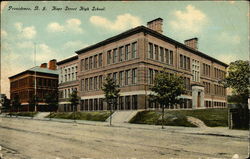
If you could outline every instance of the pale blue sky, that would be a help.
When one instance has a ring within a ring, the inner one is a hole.
[[[249,55],[249,7],[247,1],[214,1],[216,2],[208,1],[204,2],[198,1],[191,1],[179,2],[175,1],[169,2],[78,2],[65,2],[8,2],[1,3],[1,71],[1,92],[9,95],[9,84],[8,77],[22,71],[34,66],[33,59],[34,46],[33,43],[37,42],[37,65],[43,62],[47,62],[53,58],[60,60],[74,55],[74,51],[78,50],[87,46],[93,44],[139,25],[146,25],[147,21],[160,17],[164,20],[163,27],[165,35],[182,43],[186,38],[199,37],[199,50],[226,63],[239,59],[248,59]],[[22,7],[33,9],[30,11],[26,11],[8,10],[11,5],[14,8]],[[77,7],[77,11],[64,11],[66,6],[73,7]],[[91,10],[93,6],[101,8],[105,7],[105,11],[91,11]],[[35,6],[39,6],[40,9],[46,6],[46,11],[34,11]],[[88,11],[79,11],[80,6],[91,9]],[[60,11],[51,11],[53,6],[63,9]]]

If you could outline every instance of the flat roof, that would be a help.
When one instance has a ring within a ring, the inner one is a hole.
[[[142,32],[146,34],[149,34],[164,41],[171,43],[175,45],[191,52],[192,53],[218,63],[226,67],[228,67],[228,64],[225,63],[206,54],[192,48],[187,46],[186,45],[168,37],[162,34],[155,31],[144,26],[140,26],[133,28],[126,31],[122,33],[107,39],[95,44],[84,48],[76,51],[74,53],[81,54],[86,52],[97,48],[122,39],[128,37],[137,33]]]
[[[61,65],[68,62],[73,61],[78,59],[78,55],[76,55],[65,59],[58,62],[57,61],[57,65]]]

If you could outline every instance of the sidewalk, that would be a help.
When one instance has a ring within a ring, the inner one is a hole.
[[[214,127],[196,128],[190,127],[170,126],[164,126],[164,130],[163,128],[162,130],[160,125],[152,125],[140,124],[120,123],[112,123],[112,127],[118,128],[141,129],[148,130],[152,130],[159,129],[159,131],[164,131],[178,134],[179,133],[191,134],[196,135],[209,135],[213,136],[230,137],[236,138],[247,139],[249,138],[249,131],[247,130],[232,130],[227,127]],[[17,117],[13,116],[11,117],[1,114],[0,117],[5,118],[22,119],[26,120],[43,121],[57,122],[64,123],[80,124],[98,126],[109,126],[109,122],[100,122],[96,121],[78,120],[64,119],[50,118],[35,118],[19,116]]]

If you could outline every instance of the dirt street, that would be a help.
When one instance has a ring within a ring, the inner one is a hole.
[[[248,151],[248,131],[230,130],[226,128],[208,128],[204,129],[200,128],[168,127],[162,130],[159,126],[126,124],[116,125],[109,128],[108,123],[90,122],[84,122],[80,124],[55,121],[48,121],[0,117],[0,144],[2,148],[0,152],[4,159],[12,159],[16,158],[27,159],[95,159],[156,159],[179,158],[211,158],[232,158],[236,153],[241,158],[246,158]]]

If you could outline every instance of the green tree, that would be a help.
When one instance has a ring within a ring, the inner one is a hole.
[[[69,100],[73,109],[74,117],[74,122],[75,120],[75,115],[77,107],[77,106],[79,103],[80,98],[77,94],[77,90],[74,90],[70,95],[70,96]]]
[[[249,92],[250,84],[250,68],[249,61],[238,60],[234,62],[231,62],[228,69],[228,74],[225,79],[220,82],[226,87],[229,87],[233,89],[233,95],[238,97],[237,98],[236,102],[246,104],[248,103]]]
[[[21,108],[21,104],[20,99],[18,94],[17,94],[15,95],[14,96],[14,97],[12,101],[12,106],[15,111],[17,111]]]
[[[153,102],[159,103],[162,109],[162,130],[164,127],[164,109],[171,106],[176,104],[181,103],[182,99],[177,97],[185,93],[185,90],[182,77],[177,75],[177,74],[169,74],[165,68],[163,71],[155,75],[157,76],[155,77],[153,86],[150,87],[150,90],[154,93],[149,95],[149,99],[152,103]]]
[[[50,91],[52,92],[48,92],[45,96],[45,104],[46,102],[48,106],[48,110],[50,111],[50,115],[51,117],[51,112],[57,111],[58,107],[58,92],[56,91]]]
[[[105,95],[105,101],[107,102],[108,106],[110,109],[110,127],[112,124],[112,113],[114,112],[112,112],[114,108],[114,105],[117,104],[117,101],[119,97],[119,91],[120,93],[119,85],[117,85],[114,79],[108,76],[106,79],[104,84],[103,85],[102,89]]]

